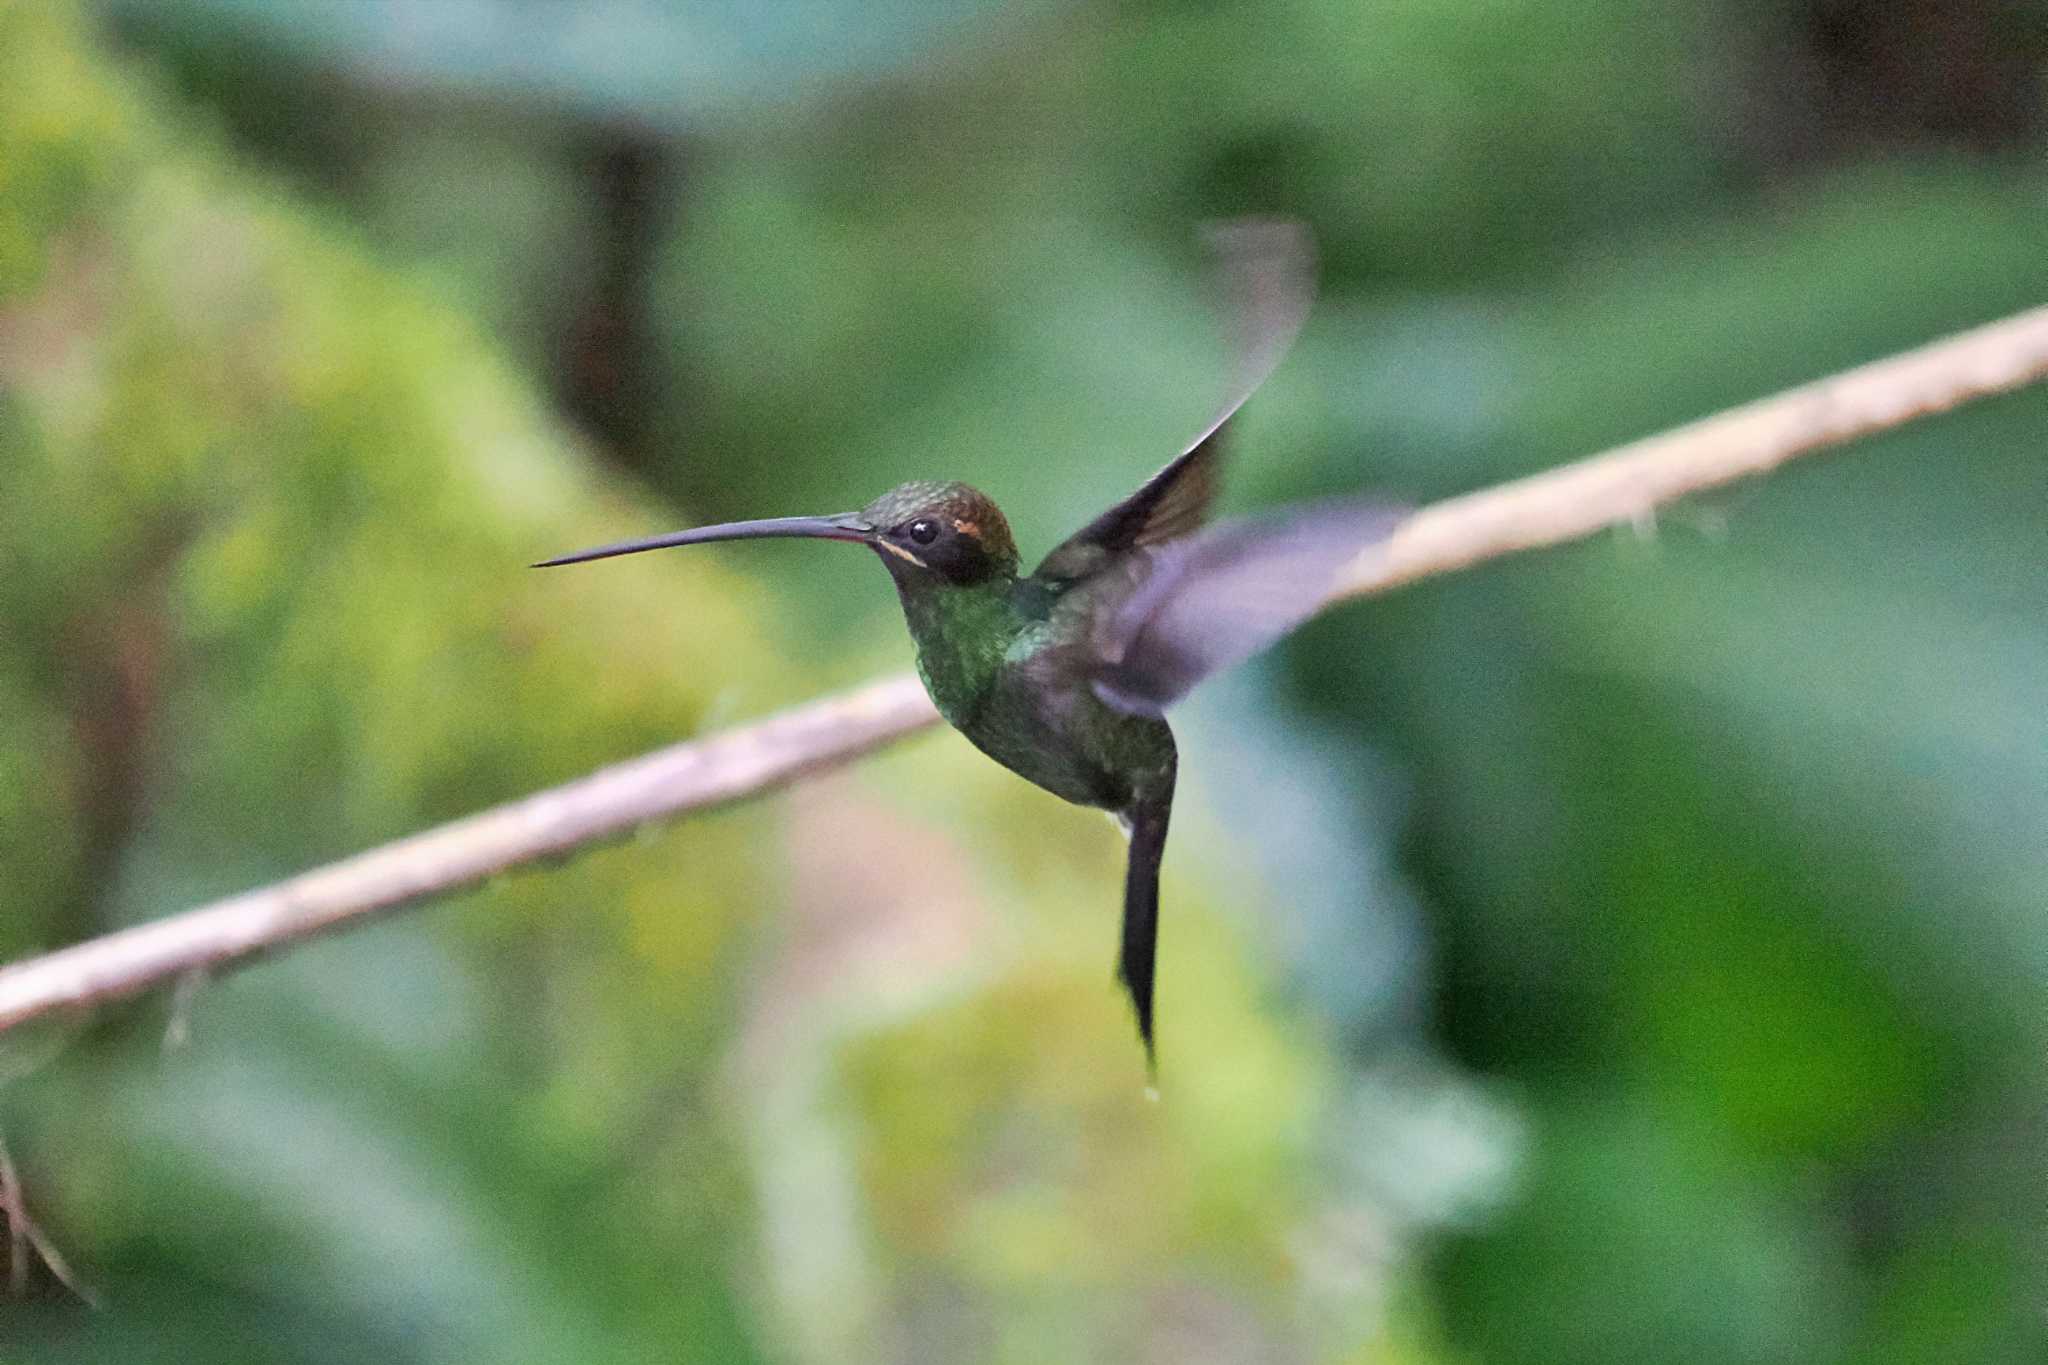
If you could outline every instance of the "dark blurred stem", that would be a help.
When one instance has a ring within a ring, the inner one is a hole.
[[[65,638],[66,689],[80,767],[76,785],[81,795],[76,815],[81,830],[80,887],[74,913],[66,917],[80,934],[105,926],[107,902],[117,881],[120,857],[143,815],[148,758],[161,688],[165,654],[163,597],[186,539],[183,526],[163,525],[142,536],[131,570],[132,591],[105,613],[71,622]]]
[[[515,867],[562,855],[643,824],[736,801],[851,760],[937,721],[914,677],[901,676],[600,771],[592,776],[387,845],[272,886],[0,968],[0,1031],[53,1011],[123,997],[187,974],[205,973],[391,908],[470,886]],[[2048,308],[2040,308],[1551,471],[1424,508],[1340,575],[1329,601],[1363,596],[1523,550],[1569,542],[1613,525],[1641,524],[1679,498],[1767,472],[1789,460],[2048,377]]]
[[[643,464],[649,455],[643,444],[653,392],[643,357],[655,350],[646,305],[648,277],[653,273],[665,212],[674,196],[678,157],[668,144],[652,136],[627,130],[607,130],[576,164],[590,167],[592,197],[602,218],[593,290],[584,311],[570,322],[559,367],[559,400],[572,417],[630,465]]]

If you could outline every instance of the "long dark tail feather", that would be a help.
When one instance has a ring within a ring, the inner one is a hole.
[[[1116,976],[1130,996],[1146,1058],[1148,1079],[1156,1081],[1157,1065],[1153,1025],[1153,1003],[1158,910],[1158,883],[1173,796],[1170,787],[1163,797],[1134,804],[1126,813],[1131,825],[1121,943]]]

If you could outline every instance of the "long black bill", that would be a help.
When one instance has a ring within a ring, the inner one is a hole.
[[[682,545],[752,538],[817,538],[864,543],[871,535],[873,529],[855,513],[830,516],[773,518],[715,525],[591,548],[536,563],[535,568],[572,564]]]

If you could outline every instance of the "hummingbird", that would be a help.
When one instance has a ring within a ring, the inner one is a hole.
[[[961,482],[915,481],[898,485],[856,512],[723,523],[581,550],[533,566],[553,567],[678,546],[754,538],[810,538],[866,545],[889,571],[915,645],[917,672],[941,716],[990,758],[1058,798],[1112,813],[1130,841],[1116,975],[1132,1007],[1149,1074],[1155,1074],[1154,981],[1161,869],[1176,782],[1178,749],[1163,713],[1204,677],[1253,655],[1301,623],[1321,606],[1338,568],[1391,532],[1403,513],[1385,502],[1330,501],[1208,526],[1231,419],[1290,347],[1313,298],[1312,253],[1305,229],[1287,220],[1241,220],[1211,229],[1210,242],[1239,335],[1237,380],[1219,411],[1179,453],[1134,491],[1059,544],[1027,575],[1004,514],[986,494]]]

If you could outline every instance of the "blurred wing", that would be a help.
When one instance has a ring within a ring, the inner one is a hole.
[[[1115,708],[1156,717],[1207,676],[1266,648],[1316,612],[1325,600],[1338,570],[1391,533],[1406,515],[1405,509],[1374,503],[1342,502],[1312,505],[1268,518],[1234,521],[1148,551],[1133,567],[1135,582],[1125,599],[1105,608],[1098,617],[1093,642],[1103,662],[1092,681],[1096,694]]]
[[[1188,534],[1205,521],[1218,487],[1218,466],[1226,422],[1272,372],[1297,335],[1313,298],[1314,264],[1312,244],[1305,227],[1287,220],[1236,220],[1212,228],[1207,236],[1215,253],[1238,358],[1235,382],[1226,403],[1186,448],[1141,487],[1053,550],[1034,572],[1041,581],[1070,582],[1097,573],[1118,554]]]

